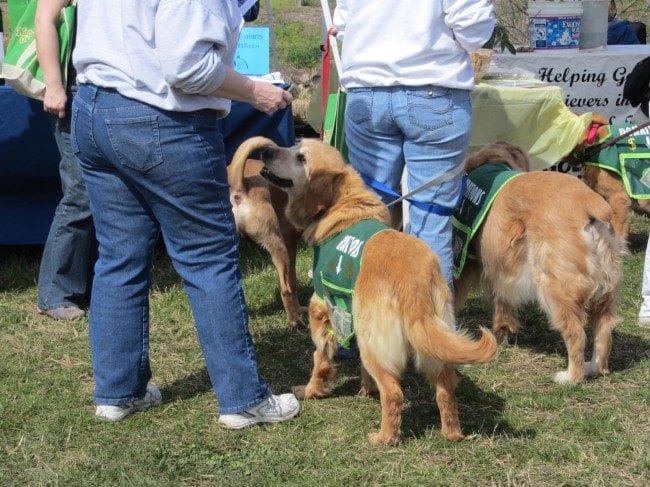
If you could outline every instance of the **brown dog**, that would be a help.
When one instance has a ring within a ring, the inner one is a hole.
[[[627,241],[630,218],[633,210],[650,217],[650,199],[631,199],[620,176],[614,172],[594,165],[584,165],[583,180],[587,185],[603,197],[610,205],[612,209],[612,223],[614,230],[623,242]],[[592,122],[600,125],[594,144],[598,143],[606,137],[608,132],[607,120],[601,114],[594,114]],[[581,142],[567,161],[576,166],[582,164],[576,160],[587,142]]]
[[[477,260],[468,261],[456,283],[456,309],[463,306],[469,287],[476,283],[481,273],[491,290],[493,301],[493,333],[502,340],[510,332],[516,332],[520,326],[515,314],[518,307],[526,301],[536,300],[547,315],[552,327],[562,333],[568,352],[568,370],[556,373],[555,381],[562,384],[582,382],[583,377],[607,373],[612,331],[619,321],[614,309],[619,287],[621,242],[612,229],[612,210],[603,198],[573,176],[554,172],[535,171],[523,173],[507,182],[495,198],[473,241],[476,246]],[[468,174],[474,169],[491,162],[502,163],[515,170],[527,171],[529,166],[528,156],[520,149],[504,141],[487,146],[467,160],[465,167]],[[591,324],[594,334],[594,350],[591,362],[585,363],[586,324]]]
[[[315,246],[315,264],[321,262],[325,241],[341,238],[343,243],[336,246],[338,264],[326,265],[328,279],[341,271],[345,274],[353,267],[346,258],[350,256],[362,260],[356,281],[349,290],[354,297],[348,317],[352,316],[362,364],[362,393],[369,393],[377,386],[380,397],[382,414],[380,432],[368,436],[372,444],[395,444],[399,439],[403,398],[399,380],[411,356],[436,390],[436,399],[441,415],[442,433],[449,441],[462,439],[455,395],[457,379],[452,364],[487,362],[496,356],[498,349],[495,337],[484,328],[478,342],[453,331],[454,319],[451,295],[441,273],[437,256],[419,239],[386,227],[364,241],[347,237],[350,227],[370,220],[373,224],[386,225],[390,222],[387,208],[365,185],[353,168],[345,163],[337,150],[316,140],[306,139],[291,149],[278,148],[269,140],[261,155],[265,168],[261,174],[288,194],[287,216],[308,243]],[[297,394],[306,398],[320,398],[327,395],[335,373],[333,359],[338,343],[335,330],[340,309],[329,297],[321,298],[315,292],[310,302],[309,311],[311,335],[316,347],[312,375],[307,385],[295,388]],[[314,277],[326,283],[325,274],[315,265]]]
[[[269,184],[259,174],[262,167],[261,161],[248,158],[260,143],[255,137],[244,142],[238,147],[228,168],[228,179],[230,186],[230,197],[238,231],[250,238],[269,252],[279,278],[280,294],[290,327],[301,327],[305,326],[300,316],[301,308],[298,301],[296,286],[296,251],[300,238],[300,234],[285,216],[286,194]],[[268,139],[263,139],[265,145]]]

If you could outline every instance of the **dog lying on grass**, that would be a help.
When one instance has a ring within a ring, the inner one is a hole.
[[[548,171],[528,172],[529,158],[521,149],[506,142],[497,142],[486,147],[467,159],[465,169],[469,176],[465,200],[455,216],[454,225],[458,229],[455,246],[460,256],[456,270],[456,308],[461,309],[471,286],[482,276],[490,289],[493,302],[493,332],[501,341],[521,327],[515,312],[526,301],[535,300],[545,312],[552,327],[562,334],[568,353],[568,369],[555,374],[555,382],[562,384],[577,384],[584,378],[607,373],[612,331],[619,321],[615,309],[619,288],[622,243],[612,229],[612,210],[603,198],[574,176]],[[585,327],[590,324],[594,335],[594,349],[591,361],[585,364]],[[473,206],[481,209],[475,224],[463,223]],[[505,183],[498,191],[491,182],[505,179]],[[474,238],[469,242],[459,240],[462,233]],[[467,255],[472,253],[473,243],[475,260],[469,259],[462,265]],[[491,171],[496,178],[480,178]],[[492,200],[490,209],[480,203]]]
[[[247,236],[268,251],[278,274],[281,298],[290,327],[305,327],[300,315],[302,310],[297,299],[296,264],[296,254],[301,235],[286,218],[285,213],[287,198],[285,193],[271,185],[259,175],[262,165],[261,161],[248,158],[259,144],[256,138],[246,140],[238,147],[228,168],[228,179],[230,186],[230,198],[238,232]]]
[[[285,214],[309,244],[315,246],[314,269],[315,294],[311,298],[309,312],[311,336],[316,347],[312,374],[308,384],[293,389],[300,398],[320,398],[328,395],[335,372],[333,358],[339,344],[345,344],[354,332],[359,349],[362,366],[362,394],[378,390],[381,403],[381,424],[379,432],[368,435],[372,444],[396,444],[399,439],[403,398],[400,377],[411,357],[436,390],[436,400],[441,414],[442,434],[449,440],[462,440],[455,391],[457,380],[453,364],[482,363],[494,359],[498,350],[496,338],[485,328],[477,341],[453,330],[454,316],[451,295],[440,269],[438,257],[421,240],[390,228],[388,208],[365,185],[353,168],[345,163],[337,150],[313,139],[306,139],[292,148],[278,148],[272,141],[256,138],[256,147],[263,148],[261,156],[264,166],[261,174],[289,195]],[[352,277],[356,269],[359,273],[355,281]],[[345,299],[354,296],[351,304]]]

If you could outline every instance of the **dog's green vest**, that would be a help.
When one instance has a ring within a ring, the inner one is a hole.
[[[510,169],[505,163],[490,163],[479,166],[469,174],[462,203],[455,212],[452,218],[452,223],[454,227],[453,248],[454,256],[454,277],[459,278],[467,258],[477,259],[476,252],[472,239],[478,231],[496,197],[508,181],[524,173]]]
[[[650,199],[650,129],[645,128],[626,137],[597,153],[592,160],[586,161],[585,164],[599,167],[616,173],[624,183],[628,197],[635,199]],[[609,132],[606,138],[598,142],[605,142],[613,137],[631,130],[636,125],[626,124],[608,125]]]
[[[367,241],[373,236],[382,231],[390,229],[390,227],[374,219],[360,221],[339,234],[335,235],[314,248],[313,275],[315,294],[324,300],[328,307],[332,327],[330,331],[337,339],[341,346],[348,348],[354,335],[352,312],[353,289],[360,270],[363,249]]]

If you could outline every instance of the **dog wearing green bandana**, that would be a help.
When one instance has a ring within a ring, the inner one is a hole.
[[[454,215],[456,264],[456,310],[462,309],[470,287],[482,281],[488,285],[493,301],[493,317],[492,330],[499,339],[504,340],[510,332],[517,332],[521,325],[515,312],[524,302],[536,301],[546,314],[551,327],[562,334],[568,353],[568,368],[555,374],[555,381],[560,384],[577,384],[585,378],[607,373],[613,329],[620,321],[616,309],[621,271],[620,261],[623,244],[612,228],[612,210],[605,200],[574,176],[550,171],[528,171],[530,161],[523,150],[506,142],[497,142],[486,147],[467,159],[465,168],[469,178],[464,201]],[[594,338],[593,355],[590,362],[585,362],[586,326],[591,326]]]
[[[584,154],[592,149],[634,129],[637,125],[629,124],[610,125],[602,115],[594,113],[591,125],[586,132],[584,141],[580,143],[566,161],[575,166],[583,165],[583,181],[606,200],[612,208],[613,212],[612,224],[617,235],[625,242],[628,236],[629,223],[633,211],[650,216],[650,127],[642,128],[619,140],[614,144],[585,158]]]
[[[381,430],[368,436],[372,444],[396,444],[399,440],[403,395],[399,378],[411,360],[435,388],[435,397],[440,412],[442,434],[449,440],[462,440],[455,391],[457,380],[453,364],[484,363],[496,357],[498,348],[494,334],[481,328],[481,337],[476,340],[456,330],[451,293],[441,272],[438,257],[420,239],[389,228],[389,210],[372,191],[366,188],[361,178],[336,149],[313,139],[304,139],[293,148],[278,148],[269,140],[260,138],[261,156],[264,166],[261,175],[288,194],[286,215],[308,244],[314,246],[314,278],[316,291],[311,299],[309,308],[310,330],[315,347],[313,369],[309,382],[293,390],[301,398],[320,398],[328,395],[335,372],[333,358],[338,346],[345,346],[354,334],[358,345],[361,362],[362,394],[379,391],[381,406]]]

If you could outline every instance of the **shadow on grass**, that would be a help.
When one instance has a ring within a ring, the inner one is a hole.
[[[164,399],[163,403],[173,402],[179,399],[185,400],[211,391],[212,387],[206,367],[195,372],[188,374],[161,388],[161,392]]]
[[[519,429],[512,426],[502,417],[505,404],[505,400],[495,393],[486,391],[477,386],[473,381],[459,372],[459,384],[456,390],[461,428],[465,435],[479,434],[489,436],[506,436],[510,438],[533,438],[537,433],[531,429]],[[403,380],[403,387],[405,398],[409,400],[403,411],[402,420],[403,437],[421,438],[427,430],[434,428],[440,430],[441,426],[439,410],[435,401],[434,390],[424,378],[414,372],[405,376]]]
[[[32,245],[34,246],[0,246],[0,292],[17,292],[35,286],[37,279],[40,262],[43,250],[43,246]]]
[[[646,247],[648,242],[648,233],[631,231],[628,235],[627,244],[628,251],[631,253],[641,252],[645,252]]]
[[[511,427],[502,417],[506,401],[495,393],[483,390],[461,372],[459,376],[460,380],[456,393],[460,411],[461,425],[465,434],[477,434],[523,438],[534,437],[535,431],[527,429],[522,430]],[[283,331],[273,330],[266,337],[271,338],[256,346],[261,361],[273,361],[273,367],[279,367],[278,373],[290,381],[291,385],[306,384],[311,373],[313,346],[308,332]],[[434,399],[434,390],[424,376],[411,367],[403,375],[401,383],[406,402],[402,414],[402,428],[404,438],[411,437],[418,438],[423,436],[432,428],[440,429],[440,419],[437,405]],[[356,357],[344,359],[335,358],[337,377],[330,398],[343,397],[355,397],[360,389],[360,360]],[[279,353],[273,343],[283,343],[283,348]],[[378,406],[380,397],[374,396]]]
[[[567,354],[565,343],[560,333],[551,329],[546,316],[540,308],[534,304],[523,306],[518,315],[522,326],[517,334],[508,334],[508,345],[527,349],[533,352],[548,355],[560,355],[566,358]],[[638,363],[650,357],[650,341],[636,335],[629,334],[619,330],[615,329],[612,336],[612,349],[609,362],[609,368],[611,372],[626,370],[633,367]],[[589,360],[592,354],[593,346],[593,337],[589,326],[586,331],[587,335],[587,344],[585,352],[585,359]],[[469,311],[476,317],[476,302],[487,303],[483,298],[476,298],[472,304],[474,311]],[[485,314],[489,322],[491,318]]]
[[[305,383],[308,379],[311,372],[313,346],[308,330],[293,330],[286,328],[269,330],[259,339],[255,343],[255,350],[260,372],[274,393],[282,393],[290,391],[292,386]],[[212,387],[206,368],[204,367],[198,370],[178,378],[163,388],[163,396],[167,402],[172,402],[178,399],[187,399],[211,391]]]

